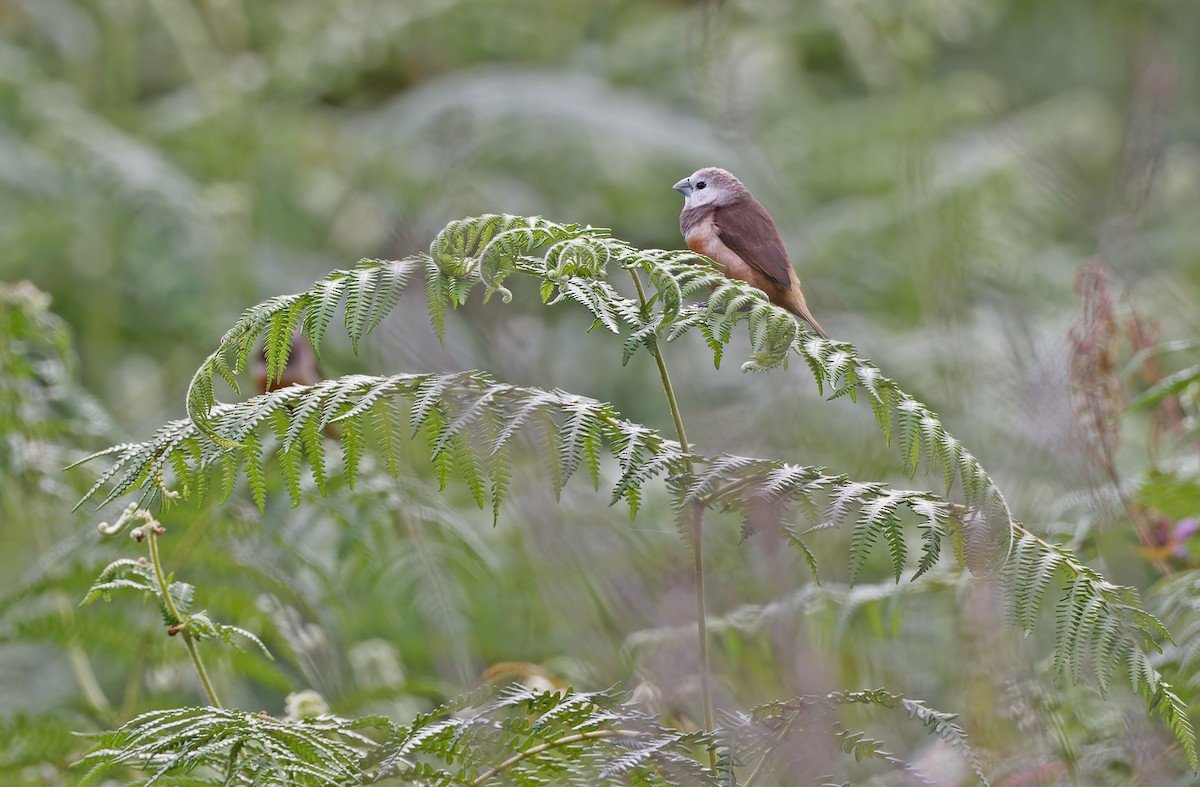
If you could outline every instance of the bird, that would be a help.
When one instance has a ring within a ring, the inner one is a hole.
[[[797,275],[771,216],[739,179],[725,169],[706,166],[672,186],[684,196],[684,205],[680,217],[680,227],[688,249],[716,261],[729,277],[741,280],[764,292],[772,303],[785,309],[801,319],[823,338],[831,338],[812,315],[806,303]]]

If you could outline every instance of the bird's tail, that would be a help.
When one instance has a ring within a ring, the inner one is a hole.
[[[807,306],[806,302],[798,284],[794,282],[792,287],[788,294],[789,298],[786,306],[791,312],[804,321],[819,335],[826,340],[830,340],[830,336],[820,325],[812,315]]]

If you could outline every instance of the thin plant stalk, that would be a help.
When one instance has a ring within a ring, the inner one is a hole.
[[[178,621],[183,619],[169,592],[169,584],[164,574],[157,541],[160,527],[157,522],[150,522],[144,528],[148,544],[151,562],[164,604],[167,609],[170,619]],[[220,701],[196,646],[195,640],[186,627],[182,627],[179,631],[211,706],[219,709],[223,707]]]
[[[693,555],[698,636],[698,655],[703,719],[705,729],[710,732],[715,726],[710,677],[710,666],[708,645],[702,534],[702,505],[692,502],[688,514],[690,538]],[[656,335],[649,338],[651,352],[659,371],[662,385],[672,417],[682,451],[685,471],[689,478],[695,473],[681,412]],[[641,306],[645,308],[648,302],[639,274],[634,268],[629,270],[636,288]]]

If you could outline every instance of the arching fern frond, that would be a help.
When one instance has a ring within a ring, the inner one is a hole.
[[[624,337],[624,360],[642,348],[698,329],[719,364],[737,325],[744,322],[751,346],[743,370],[762,371],[785,365],[794,354],[804,361],[821,393],[867,402],[887,442],[899,448],[901,463],[911,475],[923,469],[941,476],[950,495],[956,485],[965,509],[949,509],[933,498],[844,483],[826,490],[825,515],[815,526],[832,525],[857,510],[851,546],[852,572],[860,572],[871,547],[883,542],[897,574],[909,559],[897,511],[903,507],[920,515],[923,546],[917,569],[927,572],[937,562],[943,537],[953,534],[972,570],[1002,571],[1018,624],[1027,628],[1052,577],[1066,584],[1056,619],[1056,664],[1078,678],[1084,665],[1124,662],[1133,683],[1151,706],[1162,709],[1195,765],[1194,735],[1169,684],[1149,665],[1144,653],[1167,635],[1126,589],[1106,583],[1071,554],[1032,535],[1014,519],[1001,492],[977,459],[948,430],[934,411],[905,392],[848,343],[824,340],[748,285],[725,277],[708,259],[686,251],[640,250],[610,236],[607,230],[522,217],[493,215],[453,222],[434,241],[430,253],[399,262],[364,261],[352,271],[335,271],[304,293],[277,298],[248,310],[196,373],[188,394],[188,415],[211,443],[191,447],[196,465],[212,464],[223,449],[249,450],[242,440],[269,413],[272,423],[287,424],[288,449],[279,458],[293,488],[301,454],[291,447],[299,443],[319,480],[322,472],[317,428],[348,413],[349,399],[367,392],[332,385],[318,407],[308,407],[300,427],[284,408],[302,405],[296,392],[286,393],[270,407],[227,410],[216,402],[212,381],[219,375],[233,382],[261,333],[268,335],[268,358],[285,358],[294,324],[316,345],[343,302],[347,331],[354,345],[394,305],[413,270],[423,265],[428,273],[427,299],[434,324],[440,331],[447,307],[462,305],[476,285],[507,298],[506,280],[521,273],[534,279],[546,304],[575,302],[590,312],[595,324]],[[419,394],[413,417],[429,433],[435,466],[443,483],[457,471],[481,506],[491,496],[494,511],[505,490],[505,427],[456,407],[445,409],[435,389]],[[644,482],[673,470],[672,444],[640,428],[617,429],[597,413],[594,420],[563,431],[561,420],[546,434],[561,459],[549,468],[559,486],[583,462],[596,478],[596,434],[603,434],[622,471],[612,495],[636,510]],[[114,490],[129,490],[161,472],[169,436],[160,433],[155,455],[127,448],[105,480]],[[645,304],[622,294],[607,277],[622,270],[652,286]],[[507,410],[514,421],[545,420],[542,408],[526,402],[529,411]],[[362,429],[354,428],[345,455],[352,475]],[[812,566],[813,558],[797,531],[795,543]],[[688,303],[687,297],[709,290],[706,304]],[[1095,670],[1105,687],[1111,666]],[[566,402],[554,402],[557,417],[566,415]],[[331,398],[343,393],[346,408]],[[180,422],[167,429],[188,429]]]
[[[923,467],[941,472],[949,490],[957,479],[966,505],[982,515],[965,520],[988,531],[967,539],[974,567],[986,566],[1010,548],[1013,521],[1002,495],[976,459],[945,429],[936,413],[909,395],[848,344],[820,339],[785,311],[769,303],[761,291],[725,277],[710,260],[688,251],[641,250],[610,236],[608,230],[525,217],[490,215],[450,223],[436,238],[429,253],[398,262],[366,260],[350,271],[335,271],[304,293],[274,298],[247,311],[195,374],[188,395],[188,414],[214,441],[229,448],[228,439],[210,428],[209,411],[216,406],[213,378],[220,375],[236,386],[235,374],[243,369],[259,336],[266,333],[268,368],[276,373],[287,356],[296,323],[318,351],[327,326],[344,302],[346,328],[354,347],[397,301],[414,269],[423,265],[429,273],[428,300],[433,322],[440,333],[447,307],[462,305],[476,284],[507,297],[504,280],[520,273],[535,278],[546,304],[576,301],[591,313],[596,324],[625,337],[625,361],[653,335],[672,340],[694,328],[700,330],[719,364],[737,322],[745,322],[752,346],[744,369],[761,371],[784,365],[794,352],[804,359],[820,391],[867,401],[889,442],[895,438],[910,474]],[[611,267],[646,276],[653,288],[646,310],[633,298],[623,296],[606,278]],[[706,305],[689,304],[685,299],[711,289]]]
[[[610,502],[626,501],[635,515],[645,484],[665,475],[679,505],[698,505],[747,515],[762,500],[782,508],[795,505],[806,518],[808,527],[791,526],[791,538],[798,543],[808,532],[840,526],[853,518],[855,528],[893,531],[900,507],[941,522],[941,528],[926,527],[927,551],[934,551],[953,516],[953,506],[932,493],[890,489],[884,484],[858,482],[814,468],[740,456],[685,454],[678,443],[643,425],[622,419],[611,404],[567,392],[504,384],[479,371],[447,374],[350,375],[309,386],[293,386],[213,409],[208,425],[222,441],[213,443],[199,426],[184,418],[164,426],[149,441],[100,452],[88,458],[116,457],[84,499],[98,498],[100,507],[125,494],[136,493],[145,505],[162,492],[169,476],[173,495],[190,498],[208,488],[211,474],[219,477],[224,496],[230,494],[241,468],[259,507],[265,505],[264,464],[275,455],[294,505],[300,502],[304,463],[319,487],[326,476],[324,429],[335,423],[340,429],[342,475],[353,484],[367,447],[364,434],[372,430],[380,454],[394,456],[400,421],[406,420],[410,438],[424,437],[442,487],[455,475],[465,481],[477,504],[498,514],[508,483],[513,438],[520,430],[534,428],[554,447],[543,456],[558,493],[582,465],[598,489],[606,456],[615,466]],[[852,550],[851,562],[865,563],[867,551]],[[267,423],[275,440],[263,440],[258,431]],[[897,580],[906,565],[892,559]],[[683,472],[688,460],[699,470],[691,476]],[[402,403],[409,407],[407,420],[397,410]],[[221,446],[230,442],[240,446],[231,452]],[[889,544],[895,533],[882,535]]]
[[[582,462],[595,482],[600,478],[600,452],[603,447],[617,462],[619,477],[613,490],[613,503],[625,498],[636,511],[636,496],[644,484],[681,462],[680,446],[642,425],[622,420],[611,405],[561,391],[525,388],[497,382],[483,373],[470,371],[445,375],[400,374],[383,377],[355,375],[325,381],[310,387],[293,386],[213,409],[204,428],[187,419],[169,423],[145,443],[102,452],[88,459],[115,455],[115,461],[84,499],[108,489],[99,506],[137,489],[144,504],[160,492],[163,476],[173,472],[178,492],[184,496],[204,486],[204,478],[219,465],[226,495],[232,491],[228,470],[244,466],[257,500],[261,504],[261,467],[269,448],[278,459],[294,504],[299,502],[301,467],[306,461],[314,478],[322,484],[325,471],[323,429],[334,423],[341,429],[342,473],[353,484],[365,449],[364,433],[386,423],[391,433],[401,428],[393,416],[396,400],[408,401],[411,437],[424,434],[442,487],[456,474],[464,480],[481,508],[490,495],[493,512],[497,511],[506,489],[512,436],[523,426],[538,425],[550,431],[557,450],[547,458],[559,490]],[[277,439],[268,445],[255,434],[262,423],[269,423]],[[379,436],[382,454],[394,454],[394,433]],[[223,446],[237,444],[232,452]]]

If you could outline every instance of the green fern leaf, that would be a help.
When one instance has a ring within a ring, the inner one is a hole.
[[[923,542],[922,555],[912,579],[915,580],[933,569],[938,562],[941,552],[941,543],[948,537],[947,522],[949,515],[945,505],[935,500],[926,498],[917,500],[911,506],[914,513],[921,517],[919,524]]]
[[[344,274],[335,278],[330,277],[316,283],[309,291],[309,305],[302,322],[302,329],[316,355],[320,357],[324,337],[328,326],[346,294],[343,285]]]
[[[346,280],[345,311],[344,322],[354,353],[358,352],[359,343],[366,332],[373,313],[373,304],[375,292],[375,269],[359,268],[349,273]]]
[[[241,447],[243,471],[247,479],[253,499],[260,513],[265,512],[267,483],[261,456],[262,446],[260,438],[256,432],[250,432],[245,437]],[[232,456],[230,456],[227,462],[232,462]],[[232,489],[232,482],[228,486]]]
[[[288,361],[291,351],[294,336],[304,310],[304,303],[300,296],[290,296],[291,305],[276,314],[268,326],[264,352],[266,358],[269,382],[278,382]]]
[[[343,475],[350,487],[354,488],[359,468],[365,449],[365,437],[363,433],[363,419],[349,419],[341,425],[339,435],[342,451]]]
[[[370,410],[372,419],[373,431],[378,443],[380,452],[383,456],[388,474],[393,478],[398,477],[400,470],[400,449],[398,441],[399,419],[392,398],[381,398]]]
[[[288,419],[288,413],[284,410],[276,410],[269,421],[279,444],[276,455],[281,475],[294,507],[300,504],[302,496],[301,475],[302,453],[301,448],[294,444],[290,448],[287,438],[291,430],[291,424]]]
[[[389,261],[367,260],[359,263],[359,267],[376,267],[375,286],[370,315],[367,321],[364,333],[368,334],[375,330],[383,320],[398,304],[412,274],[421,263],[421,258],[402,261]]]

